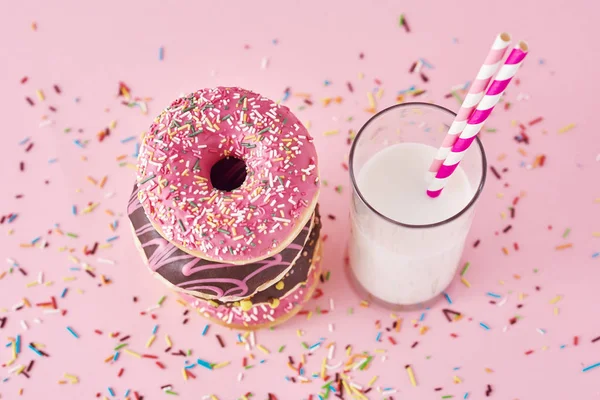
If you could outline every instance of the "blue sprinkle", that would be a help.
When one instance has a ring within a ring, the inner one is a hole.
[[[600,256],[600,252],[594,252],[596,253],[592,254],[592,258],[596,258]]]
[[[319,394],[317,394],[317,395],[319,399],[320,400],[324,400],[324,397]]]
[[[204,328],[203,327],[202,336],[205,336],[208,331],[208,330],[210,326],[209,324],[206,324]],[[240,333],[239,335],[238,333],[238,339],[241,343],[242,342],[241,337]]]
[[[70,267],[69,270],[74,271],[79,271],[82,269],[79,267]]]
[[[138,144],[137,142],[135,145],[135,153],[134,151],[133,157],[137,158],[139,154],[140,146],[139,142]]]
[[[466,392],[463,397],[463,399],[468,399],[469,395],[469,392]]]
[[[73,336],[76,338],[80,338],[79,337],[77,334],[71,327],[67,326],[66,328],[69,332]]]
[[[72,208],[72,213],[73,215],[77,215],[77,209],[76,205],[73,205]]]
[[[538,60],[539,65],[540,64],[541,65],[545,64],[545,60],[541,58]]]
[[[19,214],[12,214],[8,219],[8,223],[10,223],[16,219],[18,215]]]
[[[451,303],[452,305],[452,301],[449,295],[445,292],[444,293],[443,292],[444,296],[450,305]]]
[[[124,396],[126,399],[129,395],[131,390],[129,389],[128,388],[124,395]]]
[[[423,64],[426,67],[430,69],[434,69],[434,67],[428,62],[424,59],[422,58],[420,58],[420,60]]]
[[[164,47],[161,46],[159,49],[159,61],[163,61],[164,59]]]
[[[201,359],[197,359],[197,364],[206,368],[212,370],[212,368],[211,364],[206,361],[205,361]]]
[[[285,376],[285,379],[288,381],[290,381],[290,378],[287,376]]]
[[[43,357],[43,354],[31,344],[28,347],[35,353],[39,356],[42,357]]]
[[[423,321],[425,318],[425,313],[422,313],[419,319],[419,321]]]
[[[155,325],[152,330],[152,333],[153,335],[157,333],[158,327],[158,325]]]
[[[564,349],[566,346],[567,345],[562,345],[561,344],[560,349]]]
[[[121,143],[126,143],[130,141],[135,140],[135,136],[132,136],[125,138],[121,140]]]
[[[454,367],[453,370],[455,371],[460,370],[461,367]]]
[[[115,393],[111,387],[108,387],[108,391],[111,396],[111,397],[115,397]]]
[[[488,330],[490,330],[490,327],[484,323],[482,322],[480,322],[479,325],[485,329]]]
[[[105,240],[108,242],[110,242],[115,240],[119,238],[118,234],[117,236],[116,236],[111,237]]]
[[[595,364],[594,364],[587,367],[583,368],[582,372],[586,372],[593,369],[600,367],[600,362]]]
[[[195,367],[196,367],[197,364],[190,364],[183,367],[186,369],[191,369]]]
[[[487,292],[486,294],[491,297],[497,298],[501,298],[501,295],[491,292]]]
[[[117,351],[117,353],[116,351],[113,357],[113,362],[116,362],[118,359],[120,354],[121,353]]]
[[[34,244],[38,242],[41,238],[40,236],[32,240],[31,244]]]
[[[282,101],[286,101],[289,97],[290,95],[290,91],[286,91],[285,93],[284,91],[284,97],[283,95]]]
[[[333,391],[335,394],[337,392],[335,388],[331,385],[329,387],[331,391]]]
[[[300,368],[299,374],[302,376],[304,375],[304,368]]]
[[[54,159],[49,159],[48,162],[50,164],[56,163],[58,160],[57,158],[52,158]]]
[[[266,362],[266,361],[267,360],[263,359],[258,362],[261,364],[262,364]],[[318,378],[318,375],[317,376]]]
[[[30,137],[26,137],[18,143],[20,144],[18,145],[23,145],[27,143],[30,139]]]
[[[76,139],[72,142],[74,142],[74,144],[83,149],[84,148],[86,147],[81,143],[79,139]]]
[[[63,298],[66,296],[68,289],[69,288],[64,288],[62,292],[61,293],[60,297]]]
[[[382,336],[382,332],[378,332],[377,336],[376,337],[376,341],[379,342],[380,342],[381,336]]]
[[[12,345],[12,341],[7,343],[6,343],[5,347],[11,347]]]
[[[21,335],[17,335],[15,343],[16,349],[16,354],[20,354],[21,352]]]
[[[325,80],[324,83],[325,86],[328,86],[332,83],[328,80]]]

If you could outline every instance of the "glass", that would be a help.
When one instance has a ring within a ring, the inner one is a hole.
[[[473,217],[475,205],[484,185],[487,167],[486,159],[482,144],[478,138],[471,146],[439,198],[430,200],[425,193],[429,177],[427,169],[455,116],[453,112],[436,105],[424,103],[405,103],[390,107],[373,116],[359,131],[352,145],[350,156],[350,174],[353,191],[351,210],[351,236],[349,246],[349,276],[355,287],[372,301],[394,309],[400,309],[415,305],[420,306],[442,293],[450,283],[456,272]],[[427,221],[426,225],[413,221],[421,211],[424,220],[435,218],[435,213],[421,209],[429,201],[436,202],[429,207],[447,206],[450,202],[443,203],[461,190],[462,201],[442,219]],[[422,180],[417,199],[401,189],[392,187],[393,174],[398,175],[398,170],[414,182],[417,178]],[[402,220],[372,204],[375,197],[387,197],[386,201],[401,207]],[[363,168],[376,155],[381,159],[385,148],[385,154],[393,154],[390,162],[375,175],[369,176],[366,171],[376,171],[371,167]],[[390,149],[407,150],[416,154],[400,153],[394,155]],[[425,164],[411,168],[413,158]],[[383,182],[373,190],[374,181]],[[461,179],[462,186],[451,186]]]

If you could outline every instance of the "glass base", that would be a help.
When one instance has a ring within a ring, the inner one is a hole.
[[[356,294],[362,299],[387,309],[394,311],[419,311],[431,307],[441,299],[442,294],[438,294],[431,299],[424,302],[413,304],[402,304],[390,303],[375,296],[366,290],[358,280],[353,271],[350,264],[349,257],[345,257],[346,261],[344,266],[345,274]]]

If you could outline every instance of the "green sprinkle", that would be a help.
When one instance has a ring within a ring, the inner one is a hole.
[[[286,125],[288,120],[288,118],[285,118],[282,123],[284,125]]]
[[[283,352],[286,346],[284,345],[282,345],[278,350],[279,353]]]
[[[327,187],[328,185],[328,181],[326,180],[322,180],[322,182],[323,186]]]
[[[193,207],[198,208],[198,206],[194,201],[190,200],[188,200],[188,203],[192,205]]]
[[[564,232],[562,236],[563,238],[567,238],[571,231],[570,227],[569,229],[568,227]]]
[[[449,399],[455,397],[452,395],[446,395],[441,397],[443,399]]]
[[[332,381],[330,381],[326,383],[322,386],[320,387],[323,389],[325,389],[330,385],[334,383],[333,379]]]
[[[185,113],[192,110],[196,108],[196,104],[192,104],[192,105],[182,110],[182,113]]]
[[[462,98],[454,91],[451,92],[451,93],[453,97],[457,100],[459,104],[462,104],[463,102]]]
[[[188,137],[194,137],[200,134],[201,133],[203,133],[203,129],[199,129],[199,130],[192,132],[189,134],[188,133]]]
[[[354,310],[353,309],[351,306],[349,309],[348,307],[348,314],[351,315],[352,315]]]
[[[343,188],[342,185],[339,185],[335,187],[335,191],[338,193],[342,193]]]
[[[139,184],[141,185],[146,183],[151,180],[155,178],[155,176],[156,175],[152,174],[151,175],[143,179]]]
[[[285,186],[284,185],[282,178],[279,176],[277,176],[277,178],[281,186]]]
[[[469,262],[466,262],[461,271],[460,276],[464,276],[469,268],[470,264]]]
[[[328,281],[329,281],[331,273],[331,271],[327,271],[327,273],[325,277],[325,280]]]
[[[67,232],[66,235],[73,238],[78,238],[78,235],[73,233]]]
[[[225,121],[231,118],[233,116],[230,114],[226,115],[221,119],[221,121]]]
[[[244,229],[247,235],[249,236],[253,234],[252,230],[251,230],[246,226],[245,225]]]
[[[253,365],[246,365],[244,368],[247,370],[252,368],[255,366]]]
[[[128,345],[127,343],[122,343],[120,344],[114,348],[114,351],[117,351],[124,347]]]
[[[368,356],[368,358],[364,361],[359,369],[362,370],[364,370],[371,361],[373,358],[373,356]]]
[[[214,108],[214,105],[211,103],[207,103],[202,107],[201,111],[203,111],[208,108]]]
[[[242,95],[238,101],[238,104],[240,104],[244,101],[243,100],[248,96],[244,95],[243,96]]]
[[[174,395],[178,396],[178,393],[175,392],[170,390],[165,390],[165,393],[172,395]]]
[[[302,344],[302,345],[305,349],[309,349],[309,345],[305,342],[300,343]]]
[[[158,304],[159,306],[163,304],[163,303],[166,299],[166,296],[163,296],[159,299]]]
[[[185,227],[182,221],[182,220],[179,219],[178,222],[182,231],[185,231]]]
[[[268,127],[266,128],[265,128],[257,133],[257,135],[260,135],[268,131],[269,131],[270,128]]]
[[[193,171],[200,170],[199,165],[200,159],[198,158],[197,157],[194,165],[192,169]]]
[[[497,129],[495,128],[486,128],[486,132],[490,132],[493,133],[497,132]]]
[[[231,235],[231,232],[227,230],[220,228],[219,227],[218,232],[225,234],[229,236]]]

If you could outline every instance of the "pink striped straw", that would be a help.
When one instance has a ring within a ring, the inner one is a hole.
[[[468,119],[473,111],[484,95],[486,89],[492,77],[498,69],[509,45],[511,38],[508,33],[501,33],[496,38],[483,64],[480,68],[478,73],[471,85],[469,91],[464,99],[462,104],[441,145],[429,169],[430,176],[433,178],[450,152],[452,147],[467,124]]]
[[[443,189],[449,177],[455,170],[464,156],[465,152],[475,139],[476,135],[479,133],[495,106],[499,101],[503,93],[522,63],[528,52],[528,47],[526,43],[521,40],[512,50],[482,99],[469,118],[467,125],[457,140],[452,147],[451,151],[437,172],[435,177],[430,184],[427,191],[428,196],[433,198],[438,197]]]

